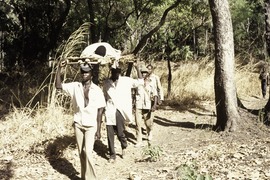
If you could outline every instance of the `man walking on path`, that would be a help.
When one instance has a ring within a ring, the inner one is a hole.
[[[56,82],[55,84],[57,89],[62,89],[70,95],[73,106],[74,114],[74,127],[77,145],[78,147],[81,165],[81,178],[84,180],[92,180],[97,179],[96,174],[94,168],[93,156],[92,154],[94,146],[95,138],[100,140],[100,130],[102,115],[105,105],[106,105],[104,95],[101,89],[96,85],[92,81],[92,66],[86,63],[81,65],[80,69],[82,77],[82,82],[78,82],[62,83],[61,76],[61,68],[66,65],[66,61],[61,61],[56,76]]]
[[[107,104],[105,110],[108,144],[110,156],[109,161],[111,163],[115,162],[116,156],[114,138],[114,134],[116,130],[116,132],[119,142],[120,140],[122,151],[122,158],[124,158],[125,153],[127,146],[127,141],[124,133],[125,127],[125,121],[130,122],[132,121],[132,100],[131,89],[137,87],[141,84],[143,84],[142,76],[137,65],[134,62],[134,66],[137,71],[138,79],[134,79],[126,76],[121,76],[121,69],[118,65],[113,65],[111,69],[111,77],[104,81],[103,89],[105,97]]]
[[[164,95],[163,88],[161,84],[159,76],[157,76],[157,75],[153,73],[153,67],[150,63],[149,65],[147,65],[148,72],[149,74],[149,78],[150,78],[153,85],[156,89],[158,94],[158,105],[161,105],[164,100]]]
[[[148,75],[148,69],[144,66],[141,70],[142,75],[144,79],[144,84],[139,86],[137,89],[136,100],[136,108],[135,112],[136,126],[137,143],[136,143],[135,147],[141,147],[142,145],[142,129],[143,121],[145,124],[148,137],[148,140],[149,144],[152,139],[152,134],[154,122],[154,114],[153,114],[156,109],[157,105],[157,96],[158,96],[156,87],[154,87],[152,81]]]

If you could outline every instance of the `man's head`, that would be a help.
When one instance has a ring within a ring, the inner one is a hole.
[[[144,66],[143,65],[141,69],[140,69],[142,76],[144,79],[148,76],[149,70]]]
[[[84,82],[91,81],[92,77],[92,66],[90,64],[86,63],[80,65],[80,69],[82,77],[82,81]]]
[[[150,75],[153,71],[153,67],[150,63],[149,65],[147,65],[148,72]]]
[[[119,77],[121,73],[121,69],[119,68],[111,68],[111,79],[113,82],[119,79]]]

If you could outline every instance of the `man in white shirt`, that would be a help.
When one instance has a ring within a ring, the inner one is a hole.
[[[155,75],[153,72],[153,66],[150,64],[148,65],[147,66],[148,71],[149,75],[149,79],[150,77],[152,84],[153,82],[153,86],[156,88],[158,95],[158,102],[159,106],[164,100],[164,97],[163,88],[161,84],[159,76]]]
[[[61,76],[61,68],[66,65],[66,61],[62,61],[59,66],[56,76],[56,80],[55,84],[57,89],[61,89],[68,93],[71,97],[74,113],[74,126],[76,139],[79,152],[80,159],[81,165],[81,178],[84,180],[97,179],[96,174],[94,169],[94,165],[92,153],[93,151],[95,139],[100,139],[100,130],[102,115],[105,105],[106,105],[104,95],[101,89],[96,85],[92,81],[92,69],[91,65],[87,64],[82,64],[80,67],[82,78],[82,82],[78,82],[62,83]]]
[[[125,127],[125,121],[129,122],[132,121],[132,102],[131,89],[137,87],[141,84],[143,84],[143,80],[140,72],[136,64],[134,62],[134,67],[137,69],[138,79],[134,79],[126,76],[121,76],[121,69],[118,67],[111,67],[111,77],[104,81],[103,89],[105,97],[107,104],[105,110],[108,143],[109,151],[110,155],[109,162],[113,163],[116,158],[116,154],[114,144],[114,132],[116,131],[117,136],[121,144],[122,152],[122,157],[123,159],[125,154],[125,150],[127,147],[127,141],[124,133]]]
[[[141,70],[142,75],[144,79],[144,84],[139,86],[138,85],[136,96],[136,108],[135,112],[136,128],[137,143],[136,143],[135,147],[141,147],[142,145],[142,129],[143,121],[145,124],[148,137],[148,140],[149,144],[152,139],[152,133],[154,122],[154,114],[153,114],[157,107],[157,96],[158,96],[156,87],[153,85],[152,81],[148,75],[148,69],[144,66]]]

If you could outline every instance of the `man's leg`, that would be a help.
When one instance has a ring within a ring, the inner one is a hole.
[[[84,130],[79,124],[75,123],[74,126],[75,135],[78,148],[80,160],[81,166],[81,174],[82,180],[85,176],[86,166],[86,162],[85,158],[86,160],[84,149],[83,150],[84,144]]]
[[[136,107],[135,114],[136,130],[136,134],[137,138],[136,147],[137,147],[141,146],[142,142],[142,111],[141,109],[137,109]]]
[[[96,175],[94,166],[93,151],[95,139],[95,136],[97,129],[96,125],[95,127],[88,127],[86,128],[85,137],[85,153],[86,159],[85,157],[86,163],[85,180],[91,179],[92,180],[96,179]]]
[[[116,157],[116,155],[114,147],[114,129],[113,125],[107,125],[106,128],[107,128],[107,132],[108,146],[110,155],[110,159],[115,159]]]
[[[125,131],[125,120],[121,113],[120,113],[118,109],[116,112],[116,122],[117,132],[117,136],[121,144],[122,152],[122,157],[124,156],[126,147],[127,147],[127,140],[125,136],[124,129]]]
[[[148,141],[151,141],[152,139],[153,134],[152,134],[154,122],[154,113],[149,110],[143,110],[143,112],[142,112],[146,127],[148,136]]]
[[[261,81],[262,93],[264,99],[266,94],[267,88],[267,84],[266,80],[262,79],[264,80]]]

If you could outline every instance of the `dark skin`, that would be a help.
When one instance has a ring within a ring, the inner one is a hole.
[[[157,98],[158,100],[157,96],[154,96],[154,103],[152,107],[151,106],[151,111],[154,112],[157,108]]]
[[[91,85],[92,81],[92,76],[91,71],[85,72],[86,71],[81,71],[82,79],[82,83],[84,87],[84,96],[85,108],[88,104],[89,100],[88,94],[90,85]],[[66,66],[67,64],[67,62],[65,61],[61,61],[58,67],[58,69],[56,75],[56,80],[55,85],[57,89],[62,89],[61,69],[61,68]],[[101,135],[100,131],[101,127],[102,114],[104,110],[104,108],[99,108],[97,114],[97,131],[95,136],[96,138],[96,140],[100,140],[101,136]]]

